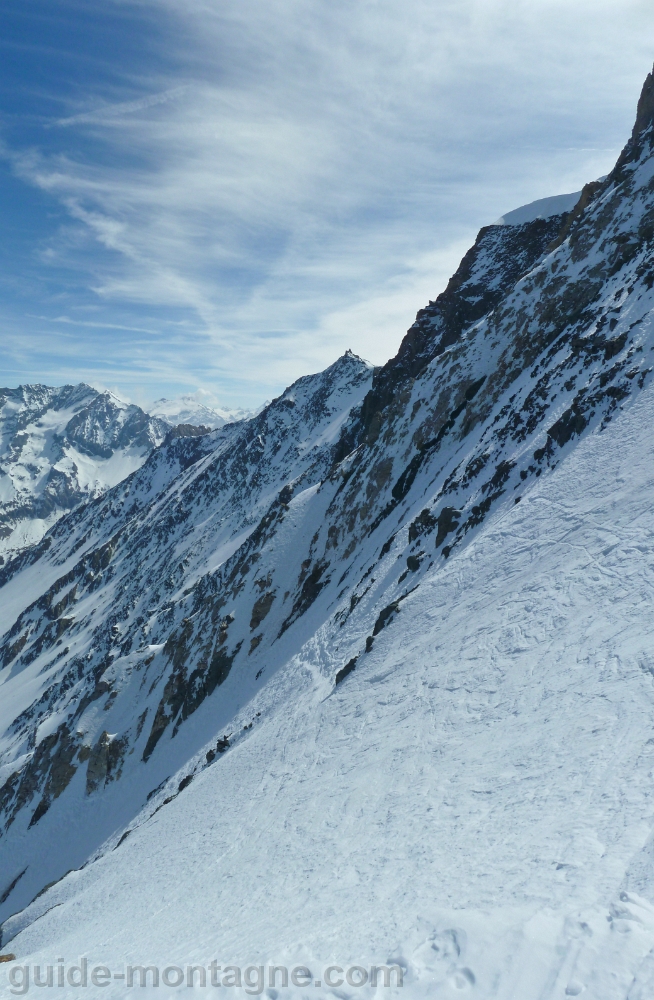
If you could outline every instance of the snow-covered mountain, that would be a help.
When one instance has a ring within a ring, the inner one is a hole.
[[[216,429],[230,423],[250,418],[260,411],[263,407],[257,410],[233,409],[226,408],[220,405],[212,394],[205,390],[198,390],[194,393],[180,396],[172,400],[164,398],[159,399],[146,408],[151,416],[166,421],[169,425],[174,426],[182,424],[207,427],[211,429]]]
[[[214,398],[202,391],[173,400],[160,399],[146,411],[123,401],[108,391],[100,392],[85,384],[61,386],[30,385],[0,389],[0,564],[40,540],[51,526],[65,513],[91,498],[95,498],[124,479],[141,466],[153,448],[161,444],[167,433],[183,424],[181,434],[191,434],[252,417],[254,411],[217,409],[203,403]]]
[[[42,385],[24,385],[14,389],[0,389],[0,566],[11,555],[40,540],[50,526],[67,511],[114,486],[140,466],[153,447],[161,443],[170,427],[160,419],[150,417],[136,406],[126,404],[109,392],[100,392],[84,384],[54,388]]]
[[[250,967],[238,995],[359,996],[550,998],[582,995],[599,1000],[645,1000],[654,991],[654,814],[651,790],[654,695],[649,610],[654,595],[652,490],[654,393],[654,74],[643,90],[632,135],[610,176],[586,186],[574,206],[484,228],[443,294],[420,311],[394,359],[378,370],[348,352],[325,372],[301,379],[255,417],[195,437],[170,436],[122,483],[59,520],[46,539],[1,570],[0,847],[2,944],[15,985],[36,964],[105,966],[109,979],[85,992],[124,998],[129,965],[152,966],[142,997],[174,994],[170,971],[196,965],[228,987],[237,974],[224,966]],[[371,967],[397,965],[405,985],[371,985]],[[267,980],[270,965],[309,969],[283,987]],[[183,994],[206,996],[197,968]],[[57,995],[77,996],[74,971]]]

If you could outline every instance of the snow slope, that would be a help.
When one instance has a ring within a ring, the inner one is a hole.
[[[510,506],[464,551],[426,579],[355,671],[334,690],[333,679],[339,651],[322,629],[244,709],[241,718],[255,725],[163,809],[136,822],[128,841],[62,882],[15,922],[34,921],[10,943],[22,962],[76,961],[81,954],[120,973],[128,963],[230,965],[307,964],[314,974],[327,965],[402,963],[406,968],[404,990],[379,990],[405,996],[543,999],[581,994],[602,1000],[646,998],[654,987],[654,883],[651,863],[654,667],[649,610],[653,597],[654,393],[651,388],[606,432],[588,437],[549,477],[538,482],[520,505]],[[314,993],[318,995],[370,995],[367,987]],[[125,985],[113,983],[101,995],[123,998]]]

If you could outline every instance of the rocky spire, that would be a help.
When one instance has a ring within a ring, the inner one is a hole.
[[[629,172],[629,165],[638,161],[643,154],[646,142],[645,136],[654,123],[654,69],[646,78],[638,103],[636,119],[631,136],[621,153],[614,169],[609,176],[608,183],[621,183],[627,179]]]
[[[632,133],[632,138],[634,140],[654,124],[654,69],[646,78],[638,103],[636,121]]]

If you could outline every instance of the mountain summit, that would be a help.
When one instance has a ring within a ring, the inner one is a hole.
[[[0,920],[15,977],[59,961],[107,969],[104,997],[123,997],[129,967],[150,967],[145,995],[159,995],[153,976],[189,975],[191,995],[205,996],[209,982],[270,997],[353,996],[548,998],[583,995],[601,1000],[644,1000],[654,990],[654,820],[651,803],[654,666],[647,617],[654,594],[651,493],[654,343],[654,137],[649,76],[638,109],[638,126],[610,175],[550,211],[518,213],[482,230],[443,293],[419,311],[395,358],[376,370],[350,351],[323,372],[300,379],[253,417],[196,436],[169,436],[122,482],[59,519],[43,539],[1,570]],[[294,968],[286,985],[252,982],[252,969]],[[396,979],[382,987],[374,970],[393,966]],[[59,994],[75,997],[75,973]]]

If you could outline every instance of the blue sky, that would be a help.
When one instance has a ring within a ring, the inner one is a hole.
[[[349,347],[378,364],[393,354],[417,310],[441,290],[480,226],[532,199],[571,190],[609,170],[630,131],[641,85],[654,60],[654,7],[646,0],[275,0],[3,0],[0,21],[0,383],[86,381],[140,402],[202,388],[214,392],[225,405],[252,405],[269,398],[298,376],[323,368]]]

